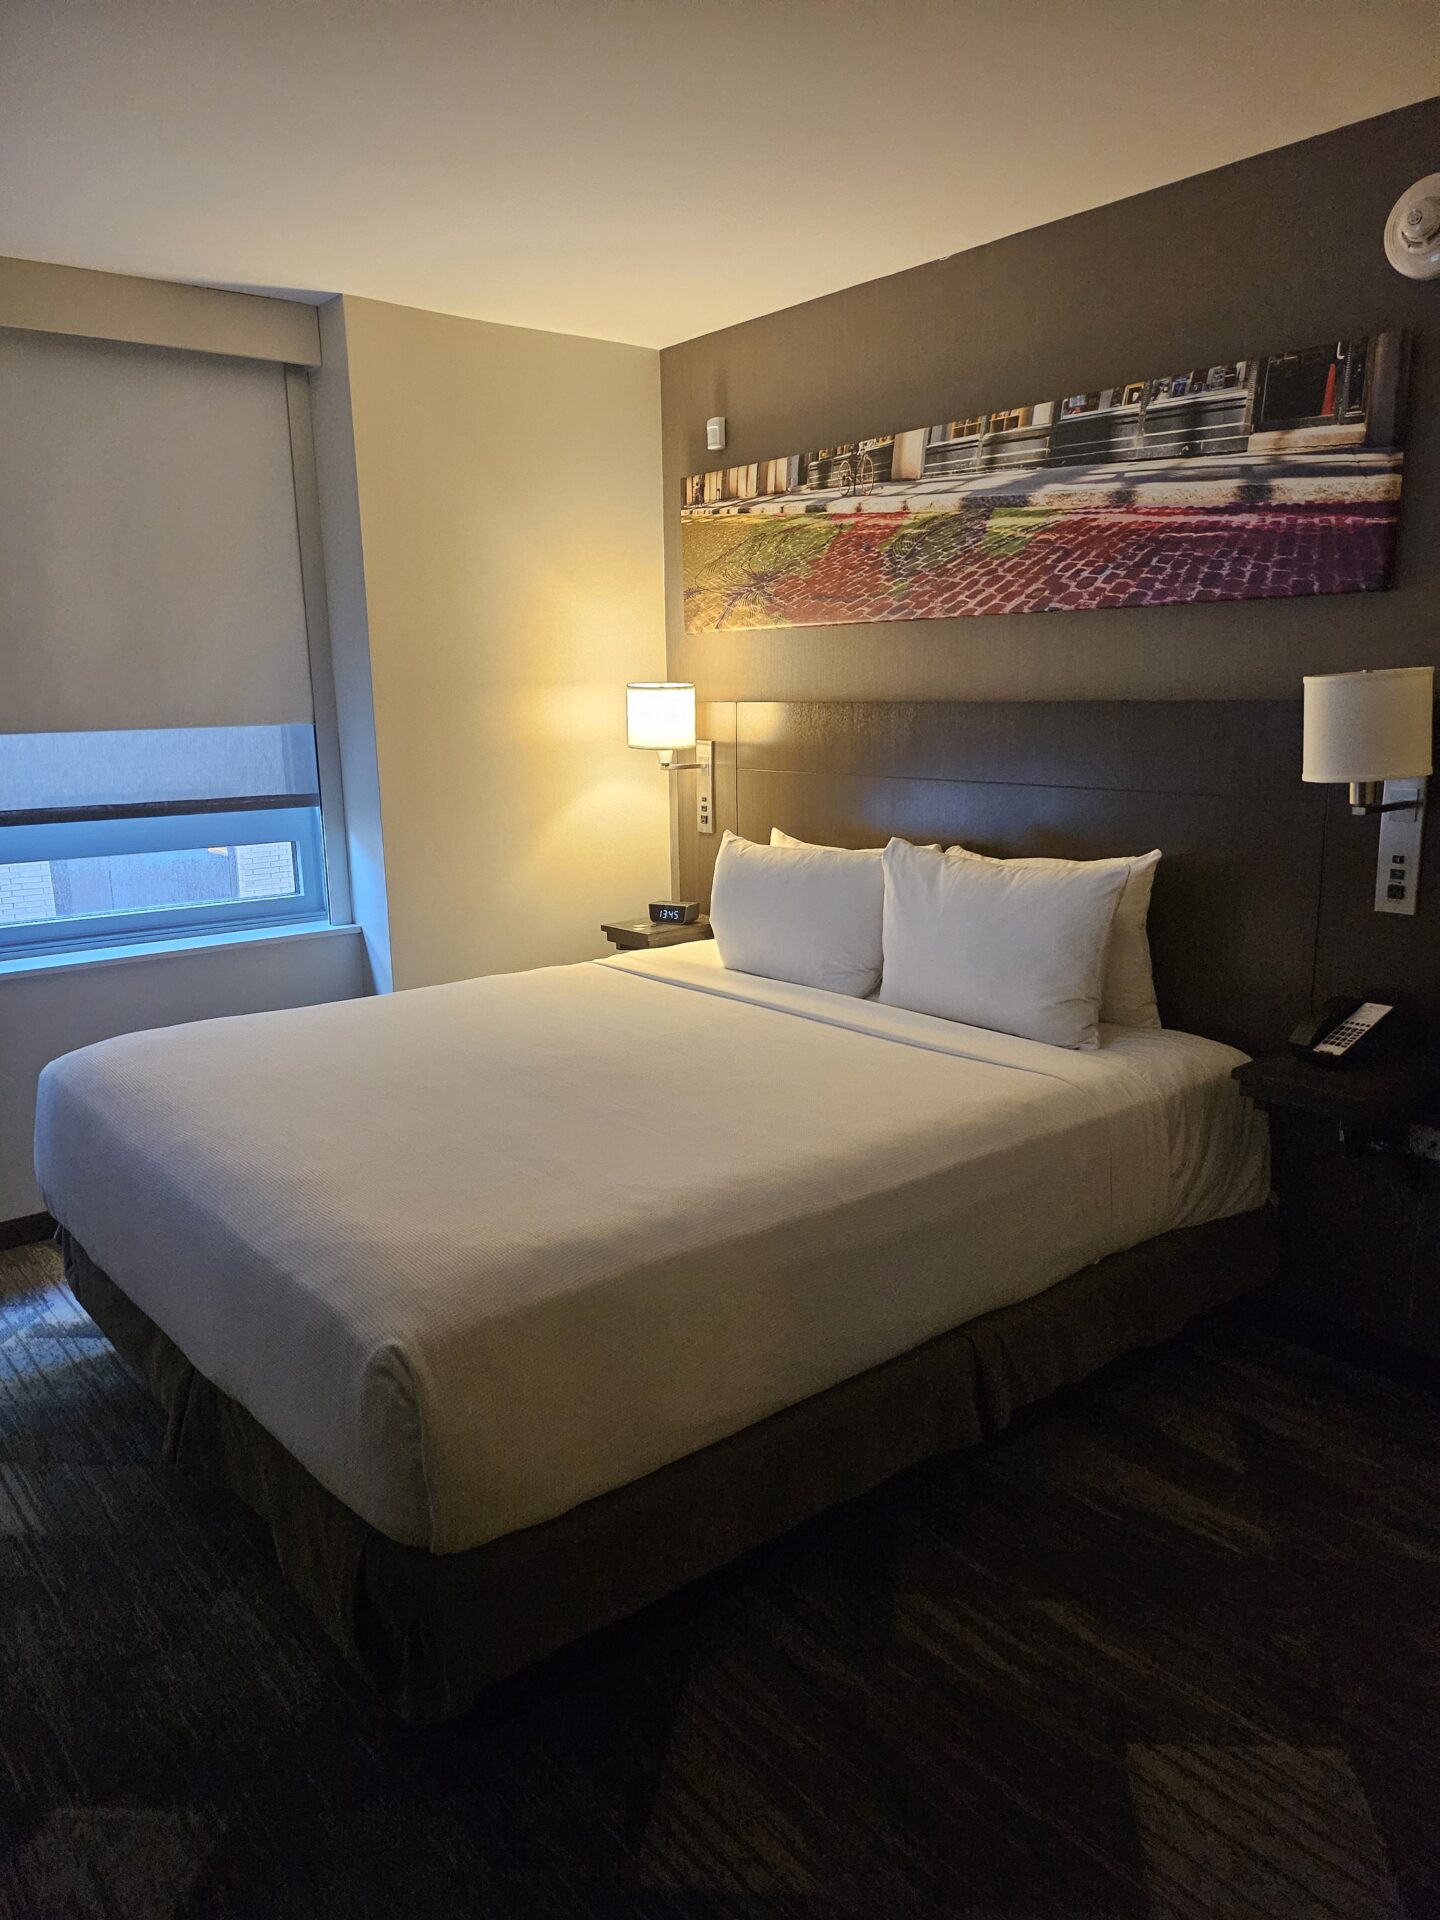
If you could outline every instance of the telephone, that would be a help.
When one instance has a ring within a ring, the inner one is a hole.
[[[1338,1066],[1353,1064],[1373,1065],[1394,1059],[1396,1055],[1419,1045],[1420,1035],[1414,1013],[1401,1005],[1351,995],[1330,999],[1315,1013],[1304,1017],[1289,1038],[1294,1053],[1322,1064]]]

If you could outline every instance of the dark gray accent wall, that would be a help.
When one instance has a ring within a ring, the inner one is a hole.
[[[712,699],[1143,699],[1295,696],[1302,672],[1440,661],[1440,284],[1405,281],[1384,260],[1381,227],[1392,203],[1411,182],[1440,166],[1440,100],[1436,100],[673,347],[662,354],[669,670]],[[907,428],[1103,384],[1124,368],[1139,376],[1316,343],[1331,335],[1403,326],[1414,335],[1409,442],[1396,588],[1383,594],[685,636],[678,569],[678,499],[683,474]],[[795,193],[796,218],[843,223],[844,190]],[[714,412],[729,419],[724,456],[706,455],[703,422]],[[898,189],[903,192],[903,156],[890,154]]]

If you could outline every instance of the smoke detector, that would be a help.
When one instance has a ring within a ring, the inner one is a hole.
[[[1390,263],[1402,274],[1413,279],[1425,280],[1440,277],[1440,173],[1433,173],[1418,181],[1398,199],[1391,211],[1385,225],[1385,251]]]

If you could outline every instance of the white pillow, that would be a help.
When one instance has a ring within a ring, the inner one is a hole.
[[[710,920],[721,964],[727,968],[811,986],[863,998],[873,992],[881,973],[884,884],[881,851],[798,846],[763,847],[726,831],[719,851],[712,884]]]
[[[1160,1029],[1161,1023],[1154,987],[1147,924],[1155,872],[1162,855],[1158,849],[1141,856],[1119,856],[1108,862],[1082,862],[1030,855],[1005,864],[1057,869],[1113,863],[1127,869],[1126,883],[1115,913],[1106,960],[1100,1017],[1102,1022],[1140,1029]],[[770,845],[796,847],[811,845],[773,828]],[[972,859],[991,858],[955,845],[948,851]]]
[[[1111,924],[1126,878],[1123,862],[1076,863],[1058,870],[923,849],[893,839],[884,851],[883,976],[879,997],[882,1002],[1067,1048],[1096,1048],[1105,957]]]
[[[828,844],[810,842],[788,835],[777,827],[772,827],[769,842],[771,847],[808,848]],[[873,852],[878,856],[883,855],[883,848],[864,849],[863,851]]]
[[[777,828],[771,828],[770,845],[774,847],[798,848],[816,846],[824,843],[812,843],[790,836]],[[883,857],[883,848],[861,850],[872,854],[877,861]],[[932,846],[938,846],[938,843],[926,843]]]
[[[1156,849],[1144,855],[1086,862],[1036,856],[994,863],[1048,870],[1071,870],[1088,867],[1119,867],[1127,877],[1113,920],[1105,967],[1100,1017],[1103,1022],[1134,1028],[1159,1029],[1161,1022],[1156,1000],[1147,930],[1147,921],[1155,873],[1162,854]],[[955,856],[978,860],[990,858],[958,846],[948,849]]]

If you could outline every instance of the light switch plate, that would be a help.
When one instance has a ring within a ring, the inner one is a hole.
[[[714,818],[713,774],[713,742],[708,740],[697,740],[695,749],[697,765],[696,784],[696,822],[698,833],[711,834],[715,831]]]
[[[1374,907],[1379,912],[1411,916],[1416,914],[1426,785],[1425,779],[1394,779],[1385,781],[1383,798],[1386,803],[1414,801],[1413,807],[1381,815]]]

